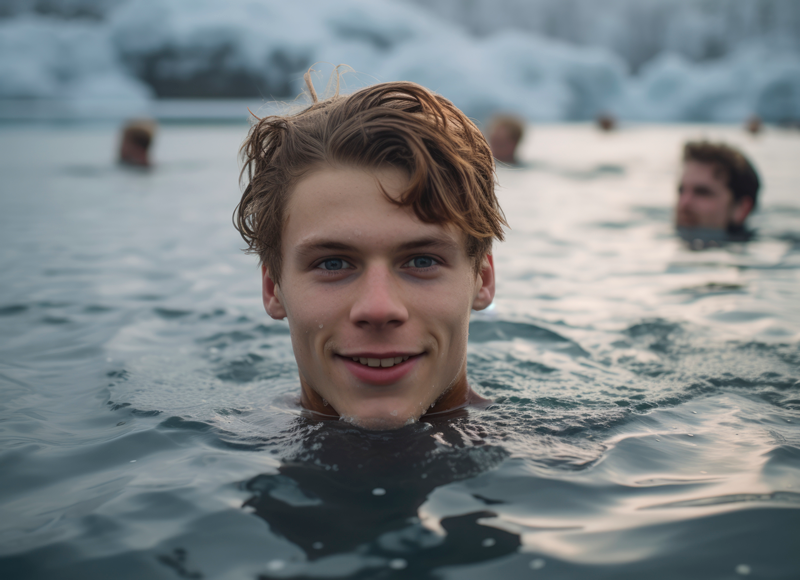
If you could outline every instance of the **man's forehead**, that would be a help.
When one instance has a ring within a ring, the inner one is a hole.
[[[727,175],[724,169],[715,163],[709,163],[693,160],[688,160],[684,162],[682,179],[693,178],[691,179],[706,181],[713,181],[720,185],[727,187]]]
[[[376,231],[354,231],[332,228],[309,232],[293,243],[295,252],[301,255],[327,250],[334,251],[383,251],[402,252],[422,250],[449,252],[458,252],[466,249],[465,236],[461,231],[454,228],[430,224],[432,226],[413,231],[375,236]]]
[[[283,243],[310,248],[356,247],[368,243],[380,248],[404,249],[424,246],[453,247],[466,247],[466,234],[449,222],[427,222],[420,219],[411,206],[397,204],[386,198],[387,194],[396,200],[408,182],[408,177],[400,170],[389,168],[374,171],[348,168],[328,168],[315,172],[299,182],[291,193],[287,204],[283,232]]]

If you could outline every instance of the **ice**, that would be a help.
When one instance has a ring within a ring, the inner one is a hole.
[[[124,69],[110,46],[108,27],[83,21],[63,21],[50,18],[24,15],[19,18],[0,20],[0,98],[102,99],[106,98],[140,100],[150,98],[153,92],[142,82],[131,75]]]
[[[778,122],[800,119],[800,58],[796,55],[771,51],[761,46],[745,46],[725,58],[714,61],[694,64],[675,54],[663,54],[646,66],[638,76],[630,80],[624,102],[620,103],[619,115],[630,118],[663,121],[739,121],[754,113],[769,121]]]
[[[71,103],[72,109],[88,113],[120,103],[142,103],[154,98],[219,98],[292,99],[302,91],[302,72],[315,63],[322,63],[321,85],[334,64],[347,63],[358,73],[344,78],[347,90],[379,81],[408,80],[419,82],[450,99],[472,117],[483,121],[494,111],[514,112],[532,121],[586,120],[607,111],[623,119],[653,121],[740,121],[754,113],[772,122],[800,119],[800,53],[790,34],[800,24],[800,11],[779,0],[769,0],[775,7],[768,15],[737,0],[723,11],[714,1],[693,7],[683,0],[658,0],[649,11],[627,0],[605,0],[608,14],[579,1],[583,12],[570,15],[561,4],[541,0],[531,3],[557,18],[551,28],[573,43],[544,36],[545,28],[534,22],[527,31],[503,29],[499,25],[515,11],[529,19],[537,16],[523,3],[507,1],[494,17],[489,0],[470,3],[460,18],[443,19],[409,1],[375,0],[307,0],[301,4],[266,0],[72,0],[42,15],[44,2],[16,0],[0,20],[0,99],[38,99]],[[667,6],[677,10],[645,47],[644,36]],[[487,15],[478,37],[462,25],[477,29],[475,14]],[[724,25],[741,31],[740,39],[725,34]],[[641,28],[621,27],[621,21],[641,22]],[[719,54],[708,59],[715,37]],[[444,1],[430,5],[444,15]],[[758,32],[774,29],[781,33],[768,37]],[[749,16],[758,16],[760,24],[747,24]],[[708,7],[721,10],[717,19]]]

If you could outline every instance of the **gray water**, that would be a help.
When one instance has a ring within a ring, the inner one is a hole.
[[[773,130],[754,139],[728,127],[640,126],[605,135],[586,125],[535,127],[523,149],[527,168],[499,170],[500,198],[512,226],[506,242],[495,249],[499,291],[491,310],[472,316],[468,370],[472,386],[495,403],[460,416],[432,418],[394,432],[366,432],[340,422],[306,419],[296,405],[298,382],[286,324],[268,319],[261,306],[258,270],[229,221],[238,197],[236,152],[246,126],[162,126],[153,171],[124,170],[113,166],[114,127],[30,125],[0,127],[0,268],[0,578],[10,578],[721,578],[796,578],[800,569],[800,183],[800,134]],[[722,137],[743,147],[754,159],[766,184],[752,242],[694,252],[673,234],[670,224],[680,142],[698,136]]]

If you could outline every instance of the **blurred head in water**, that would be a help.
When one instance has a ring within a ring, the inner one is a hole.
[[[487,132],[487,137],[492,153],[497,160],[503,163],[512,164],[517,163],[516,154],[516,150],[524,134],[524,124],[519,118],[509,115],[495,115],[489,122]]]
[[[480,400],[466,382],[466,352],[470,310],[487,308],[494,296],[493,239],[502,239],[505,221],[494,192],[494,165],[488,145],[475,125],[448,101],[411,82],[381,83],[350,95],[318,100],[308,75],[306,79],[313,104],[297,114],[258,118],[242,148],[246,186],[234,217],[235,225],[261,262],[263,303],[269,316],[288,321],[301,384],[301,405],[313,411],[342,418],[369,428],[396,428],[429,412],[447,411]]]
[[[596,118],[596,122],[597,126],[601,131],[606,132],[611,132],[615,130],[617,125],[616,118],[612,114],[608,113],[600,113]]]
[[[715,230],[731,233],[743,230],[746,218],[755,207],[760,184],[758,175],[749,160],[738,150],[725,144],[702,141],[685,143],[683,154],[683,169],[678,188],[678,199],[675,212],[676,226],[680,228]]]
[[[156,126],[155,122],[147,120],[134,120],[126,123],[122,130],[119,151],[119,162],[128,165],[144,167],[150,166],[149,149],[152,143],[156,130]]]

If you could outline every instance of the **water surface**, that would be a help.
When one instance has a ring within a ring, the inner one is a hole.
[[[495,403],[453,419],[437,417],[388,433],[367,432],[343,423],[305,419],[295,406],[298,383],[286,324],[269,320],[261,307],[258,270],[229,221],[238,197],[236,153],[246,126],[162,126],[153,171],[124,170],[113,166],[114,127],[32,125],[0,128],[0,234],[3,280],[0,298],[0,575],[4,578],[738,578],[794,578],[800,568],[800,202],[800,134],[773,130],[755,139],[727,127],[639,126],[605,136],[584,125],[535,127],[525,147],[526,168],[501,168],[499,196],[513,229],[495,252],[499,288],[494,306],[471,322],[469,376],[474,388]],[[752,242],[696,252],[674,236],[670,223],[680,143],[687,137],[722,137],[743,147],[760,167],[765,187]]]

